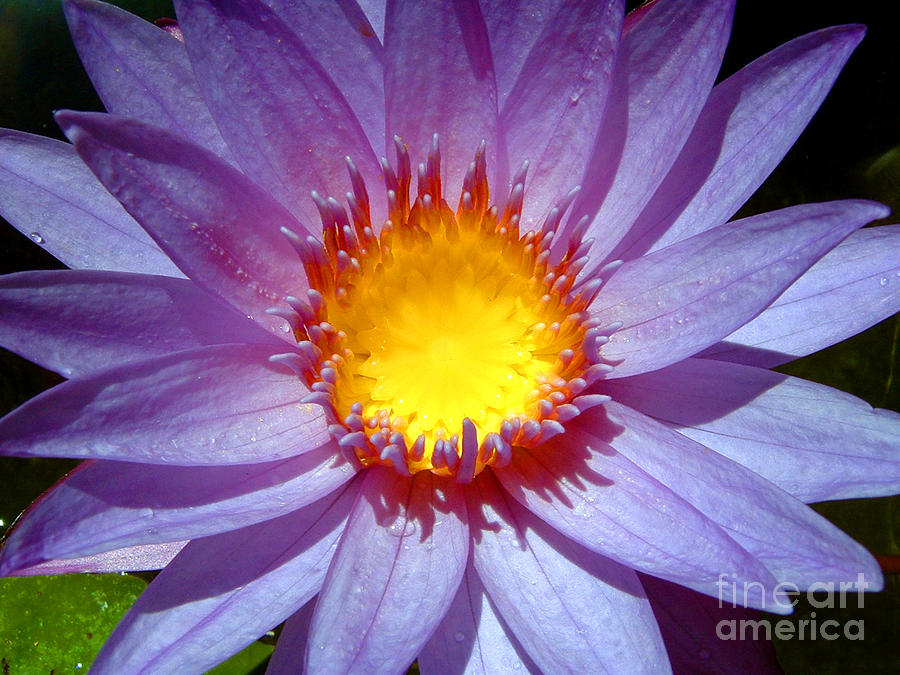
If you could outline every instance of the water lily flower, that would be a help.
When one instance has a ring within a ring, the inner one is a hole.
[[[270,672],[402,672],[417,658],[421,672],[665,672],[680,652],[668,615],[703,595],[782,614],[792,610],[784,591],[820,583],[882,585],[878,564],[862,547],[805,505],[816,500],[894,494],[900,485],[897,416],[839,391],[767,370],[851,336],[900,308],[900,226],[859,228],[888,214],[881,204],[858,200],[800,205],[728,222],[801,133],[865,30],[843,25],[796,38],[715,85],[732,18],[734,0],[659,0],[625,17],[624,2],[373,1],[175,0],[178,30],[157,27],[97,0],[68,0],[64,5],[74,42],[108,113],[62,111],[56,117],[71,145],[10,130],[0,134],[0,213],[72,270],[23,272],[0,278],[0,339],[5,347],[68,378],[0,420],[0,453],[87,460],[34,504],[6,537],[0,569],[4,575],[162,568],[98,654],[94,672],[203,672],[284,621]]]

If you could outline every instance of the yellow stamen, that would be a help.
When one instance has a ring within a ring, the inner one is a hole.
[[[363,464],[388,463],[403,473],[430,470],[468,480],[486,465],[507,462],[513,445],[533,445],[562,430],[561,423],[578,412],[570,402],[587,385],[582,375],[601,358],[584,347],[588,329],[586,309],[595,292],[573,292],[582,248],[574,243],[558,265],[548,264],[555,217],[542,231],[518,235],[524,175],[516,182],[503,215],[489,205],[483,145],[469,169],[456,213],[442,200],[437,145],[419,170],[418,197],[409,205],[410,171],[406,147],[398,143],[398,170],[385,169],[391,218],[377,237],[368,221],[368,196],[352,165],[351,223],[336,202],[315,197],[325,226],[322,249],[310,242],[298,244],[310,282],[312,306],[301,311],[307,315],[295,332],[297,340],[325,358],[307,380],[319,391],[330,395],[341,444],[352,449]]]

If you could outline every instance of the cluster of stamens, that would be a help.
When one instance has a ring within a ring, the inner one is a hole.
[[[321,405],[331,417],[331,434],[361,465],[388,464],[404,475],[427,469],[468,482],[486,466],[507,465],[516,446],[535,447],[565,430],[562,424],[609,398],[589,392],[589,386],[613,369],[599,352],[618,326],[597,326],[587,312],[612,265],[585,274],[590,241],[581,241],[588,221],[577,222],[557,263],[550,262],[552,246],[577,189],[565,196],[538,230],[519,232],[527,164],[518,172],[502,213],[490,203],[483,142],[469,166],[455,214],[443,198],[437,137],[425,161],[418,166],[417,195],[410,201],[412,175],[408,148],[396,138],[397,168],[382,160],[388,203],[388,219],[378,233],[371,223],[369,198],[363,179],[351,160],[347,160],[352,186],[345,210],[336,200],[312,193],[324,227],[322,240],[283,229],[303,264],[310,286],[306,299],[286,297],[286,306],[268,310],[287,321],[297,341],[297,351],[272,358],[294,369],[312,391],[303,402]]]

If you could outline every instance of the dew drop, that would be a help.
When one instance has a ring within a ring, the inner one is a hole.
[[[396,531],[396,536],[405,538],[414,535],[417,529],[415,522],[407,519],[401,528],[398,518],[397,526],[392,526],[391,532],[393,535]]]
[[[465,636],[462,632],[458,632],[454,634],[454,639],[457,643],[461,643],[465,640]]]
[[[406,523],[402,518],[398,517],[388,526],[388,531],[391,536],[402,537],[405,529]]]
[[[879,281],[880,286],[884,287],[887,286],[888,282],[888,278],[886,277],[882,277]]]
[[[40,244],[44,244],[46,240],[44,238],[40,233],[36,232],[30,232],[29,236],[35,243]]]

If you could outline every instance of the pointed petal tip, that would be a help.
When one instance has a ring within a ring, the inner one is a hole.
[[[87,111],[81,111],[69,109],[54,110],[53,117],[60,129],[72,144],[77,146],[78,142],[82,137],[90,134],[90,129],[95,123],[104,121],[104,118],[115,119],[120,119],[115,116],[105,112]]]
[[[68,23],[72,28],[73,22],[80,20],[82,16],[87,17],[104,13],[109,14],[121,14],[127,12],[124,9],[98,0],[62,0],[62,8]]]
[[[852,42],[854,48],[866,35],[868,28],[865,24],[852,23],[834,26],[822,30],[832,32],[836,36],[840,36],[846,38],[848,42]]]
[[[886,218],[891,215],[891,208],[880,202],[868,199],[858,198],[860,199],[843,199],[824,202],[820,202],[822,210],[827,213],[836,212],[842,209],[846,211],[846,217],[852,218],[853,222],[863,225],[878,220]],[[804,209],[809,208],[815,208],[815,204],[801,204],[790,208]],[[821,217],[810,211],[813,219]],[[777,213],[777,211],[769,213]]]
[[[77,10],[89,11],[94,6],[98,4],[93,0],[62,0],[62,6],[68,17],[69,12]]]
[[[69,109],[61,109],[53,111],[53,117],[60,129],[73,145],[80,136],[82,132],[80,128],[79,121],[86,115],[90,115],[91,113],[80,112]]]
[[[889,217],[892,211],[890,207],[879,202],[868,200],[852,200],[855,202],[862,208],[867,209],[871,221],[883,219]]]

